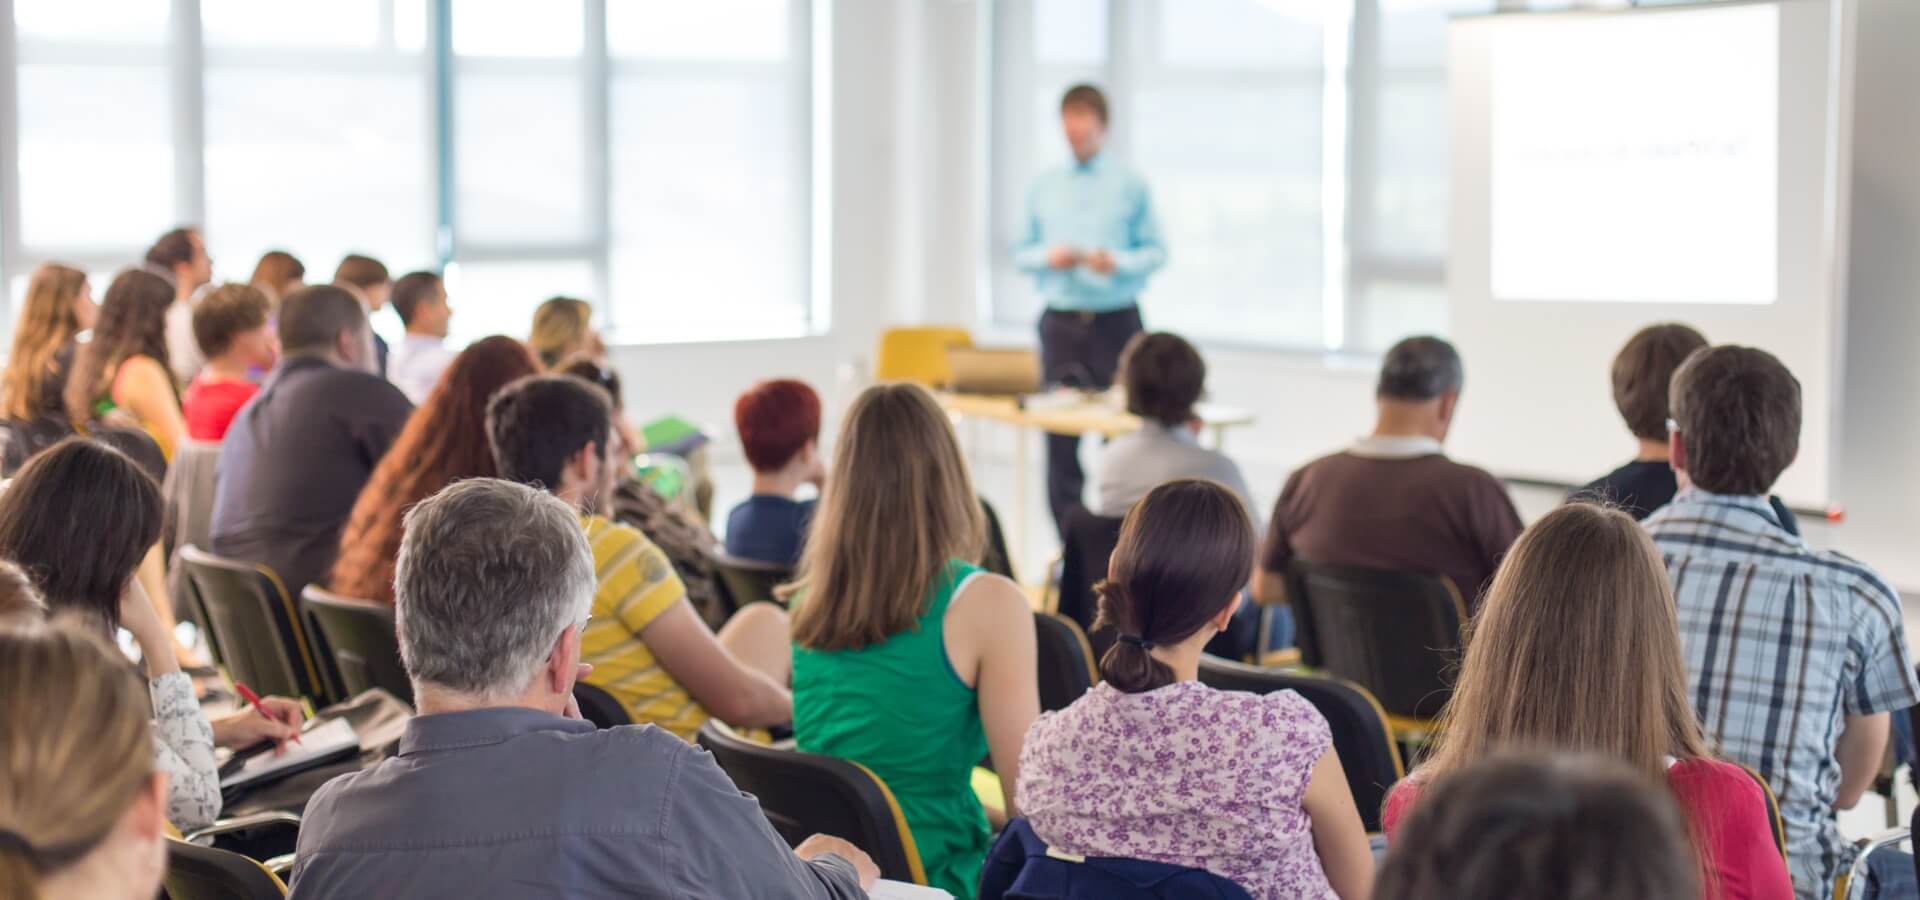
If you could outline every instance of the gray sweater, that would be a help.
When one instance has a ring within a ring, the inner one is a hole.
[[[651,725],[598,730],[591,724],[525,708],[499,708],[417,717],[408,724],[397,757],[328,782],[311,798],[300,830],[291,896],[300,900],[381,897],[434,898],[744,898],[844,900],[863,897],[853,865],[833,855],[802,862],[775,833],[754,798],[741,792],[708,754]]]

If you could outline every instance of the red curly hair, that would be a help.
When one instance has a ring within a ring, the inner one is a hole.
[[[328,581],[329,589],[344,596],[391,605],[394,601],[395,564],[402,537],[402,516],[408,508],[459,479],[497,476],[484,419],[488,400],[508,383],[542,371],[532,354],[518,339],[494,335],[471,345],[451,362],[423,404],[416,410],[359,495],[343,533],[340,552]]]

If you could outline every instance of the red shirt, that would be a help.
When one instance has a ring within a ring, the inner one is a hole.
[[[1701,758],[1674,763],[1667,770],[1667,782],[1692,830],[1708,844],[1711,872],[1703,871],[1703,880],[1718,887],[1705,893],[1706,900],[1792,900],[1794,895],[1784,858],[1772,834],[1766,800],[1758,783],[1740,766],[1718,760]],[[1410,779],[1401,781],[1390,793],[1381,819],[1389,840],[1418,797],[1419,784]]]
[[[259,390],[259,386],[251,382],[238,382],[223,380],[209,380],[204,373],[195,378],[182,397],[182,409],[190,438],[197,441],[216,442],[223,440],[233,420],[239,411]]]

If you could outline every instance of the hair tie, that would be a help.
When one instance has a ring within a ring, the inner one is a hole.
[[[1151,651],[1155,646],[1154,642],[1139,635],[1127,634],[1120,634],[1117,639],[1119,642],[1136,646],[1144,650]]]
[[[34,846],[24,835],[10,829],[0,828],[0,847],[10,847],[16,850],[32,864],[38,867],[39,855]]]

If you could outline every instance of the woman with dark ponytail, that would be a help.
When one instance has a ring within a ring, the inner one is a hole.
[[[1256,543],[1247,510],[1234,492],[1212,481],[1190,479],[1167,482],[1146,495],[1127,515],[1100,594],[1099,623],[1115,627],[1119,639],[1100,661],[1103,682],[1065,710],[1041,716],[1026,735],[1019,773],[1021,807],[1037,836],[1063,853],[1148,860],[1205,869],[1242,885],[1253,897],[1363,900],[1371,894],[1373,869],[1370,847],[1323,717],[1293,691],[1264,695],[1212,690],[1196,680],[1203,647],[1230,622],[1252,568]]]

